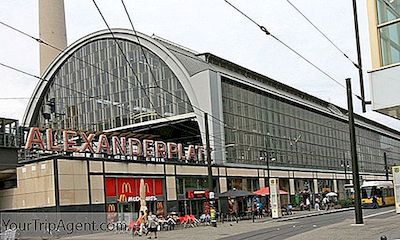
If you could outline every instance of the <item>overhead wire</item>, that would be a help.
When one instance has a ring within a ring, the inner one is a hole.
[[[39,38],[37,38],[24,32],[5,23],[0,21],[0,25],[1,24],[7,27],[24,35],[33,39],[38,42],[57,50],[61,52],[64,52],[64,50],[54,46],[44,41]],[[113,74],[94,65],[86,61],[76,57],[72,55],[73,57],[74,58],[86,63],[87,64],[103,71],[104,71],[110,75],[116,77],[120,79],[119,76]],[[6,66],[9,68],[14,70],[25,74],[33,77],[38,78],[38,76],[34,75],[18,69],[14,68],[10,66]],[[155,108],[150,99],[147,94],[145,94],[149,99],[148,99],[150,104],[152,104],[154,110]],[[137,79],[137,77],[133,69],[131,68],[134,75]],[[40,78],[39,79],[47,81],[47,80]],[[146,89],[142,87],[141,87],[141,89]],[[164,117],[160,115],[162,119]],[[192,130],[197,130],[192,128]],[[5,66],[7,65],[1,64]],[[141,82],[139,81],[138,81],[139,83]],[[107,121],[102,121],[105,122]],[[189,126],[184,126],[187,127]]]
[[[321,73],[333,81],[337,84],[345,89],[346,89],[346,86],[319,67],[304,56],[286,43],[273,34],[267,30],[267,28],[262,25],[258,23],[253,19],[242,11],[227,0],[224,0],[225,2],[253,23],[258,26],[258,28],[268,36],[272,37],[274,39],[299,57],[305,61]],[[363,99],[359,96],[353,93],[354,96],[361,100]]]
[[[54,49],[62,53],[66,51],[57,47],[41,39],[37,38],[22,31],[16,28],[4,23],[0,21],[0,25],[1,24],[28,37],[35,40],[36,41]],[[91,63],[73,55],[71,55],[71,57],[88,65],[106,73],[110,76],[114,77],[119,78],[119,76],[109,72],[109,71],[103,69]],[[216,117],[211,114],[209,114],[210,118],[210,120],[225,127],[236,128],[232,126],[230,126],[220,119]],[[157,85],[157,87],[161,89],[171,95],[184,102],[191,104],[189,101],[176,95],[175,95],[167,90]],[[192,107],[197,109],[201,112],[205,113],[205,111],[200,108],[196,106],[192,105]],[[201,60],[202,59],[194,58],[192,56],[185,54],[184,55],[186,56],[197,60]],[[197,116],[204,118],[204,116],[203,115],[197,114]],[[135,32],[136,37],[138,37],[138,35],[136,31]],[[210,136],[216,136],[218,135],[214,134]],[[124,81],[127,82],[128,84],[132,84],[130,82]],[[177,52],[177,51],[176,51],[172,49],[172,51],[173,51]],[[224,138],[218,138],[221,140]],[[183,53],[179,52],[178,53],[182,54]],[[125,81],[122,79],[120,80]],[[104,122],[106,121],[101,121]],[[220,135],[222,134],[217,134]]]
[[[335,48],[347,59],[358,69],[361,67],[356,63],[341,49],[321,30],[304,14],[289,0],[286,0],[289,4],[290,5],[305,19],[328,41],[329,41],[334,48]]]
[[[39,38],[37,38],[14,27],[1,21],[0,20],[0,24],[5,26],[11,29],[40,43],[57,50],[62,53],[66,51],[59,48]],[[111,76],[115,77],[130,84],[133,84],[128,81],[122,79],[118,76],[91,63],[75,56],[71,54],[71,57],[80,61],[104,72]],[[33,74],[27,72],[10,66],[2,63],[0,63],[3,66],[32,77],[48,82],[49,81]],[[55,85],[60,87],[65,88],[84,95],[90,98],[96,98],[87,94],[65,86],[58,84],[54,81],[53,81]],[[139,83],[141,84],[134,70],[128,61],[127,61],[131,69],[133,74]],[[189,130],[197,131],[197,129],[187,126],[183,126]],[[145,94],[148,99],[150,104],[152,104],[154,110],[156,110],[149,97],[145,92]],[[187,102],[187,100],[181,98],[171,93],[170,94],[181,100]],[[216,139],[222,140],[224,139],[219,137],[215,136]],[[157,85],[157,87],[163,90],[169,92],[164,89]],[[160,117],[168,119],[168,118],[158,114]],[[109,101],[100,98],[97,100]],[[146,89],[148,88],[141,87],[141,89]],[[150,70],[151,70],[149,63],[148,65]],[[203,134],[205,132],[199,131]],[[117,41],[118,47],[120,47],[118,43]],[[105,120],[100,122],[106,122]],[[182,106],[177,105],[181,108]],[[124,55],[126,59],[126,55],[124,54]],[[197,114],[199,116],[203,116],[198,114]],[[130,109],[125,109],[128,110]],[[183,129],[178,129],[181,130]]]
[[[19,69],[0,62],[0,66],[10,69],[29,76],[39,79],[41,81],[43,81],[50,82],[46,79],[42,78],[38,76]],[[61,88],[65,88],[72,91],[76,92],[76,93],[84,95],[90,99],[102,100],[103,101],[109,101],[97,97],[91,96],[83,92],[76,90],[72,88],[64,87],[66,86],[57,83],[53,81],[52,84],[59,86]],[[192,130],[196,130],[196,132],[188,132],[194,136],[198,136],[197,131],[197,129],[191,128],[187,126],[183,126],[187,129]],[[169,125],[172,127],[178,130],[183,130],[173,125]],[[103,123],[108,121],[105,120],[103,121],[96,121],[99,123]],[[85,124],[85,126],[90,126],[90,124]],[[39,98],[35,98],[33,99],[37,99]],[[130,110],[128,109],[126,108],[126,110]],[[204,133],[202,132],[200,131],[200,133]]]
[[[146,63],[149,65],[149,63],[146,55],[145,54],[144,49],[141,43],[140,44],[140,39],[135,28],[132,20],[125,4],[124,0],[121,0],[124,10],[127,16],[127,17],[135,36],[136,37],[143,54],[145,58]],[[223,126],[227,125],[220,119],[216,117],[211,114],[208,114],[211,118],[218,121],[217,123],[219,124],[223,124],[221,125]],[[169,94],[183,101],[187,101],[186,100],[179,97],[168,91],[165,91]],[[207,112],[198,107],[193,105],[193,108],[195,108],[199,110],[201,112],[205,113]],[[152,70],[150,68],[150,72],[156,84],[158,85],[155,80],[156,79]],[[218,137],[214,134],[215,135],[209,135],[215,138]],[[224,143],[225,139],[226,138],[220,138]],[[200,115],[199,116],[203,118],[205,117],[201,115]],[[183,54],[186,56],[189,56],[185,54]],[[164,89],[160,87],[160,89]],[[96,0],[92,0],[94,1]]]
[[[107,28],[112,36],[112,37],[120,52],[122,54],[130,69],[134,72],[134,70],[124,51],[123,50],[117,40],[114,33],[109,25],[102,12],[95,0],[92,0],[92,1],[101,17]],[[153,74],[150,65],[148,61],[145,53],[142,47],[139,43],[139,45],[142,49],[142,54],[144,54],[144,57],[151,73],[155,84],[159,87],[155,77],[154,76],[154,72]],[[162,118],[168,119],[168,117],[167,116],[163,116],[159,113],[157,112],[155,107],[147,93],[145,93],[149,101],[156,113],[158,115]],[[134,75],[136,79],[136,80],[141,87],[143,87],[139,79],[135,73]],[[185,126],[186,128],[191,129],[196,131],[198,130],[187,126]],[[218,138],[222,141],[224,141],[224,139],[215,136],[213,137],[218,139]],[[169,93],[166,89],[162,89],[168,93]],[[172,93],[169,94],[173,95]]]

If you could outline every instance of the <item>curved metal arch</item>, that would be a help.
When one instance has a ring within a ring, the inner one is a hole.
[[[46,70],[42,76],[42,80],[37,85],[29,101],[23,118],[22,125],[27,127],[31,126],[32,122],[38,114],[39,108],[47,90],[50,87],[52,78],[68,59],[70,57],[78,50],[90,42],[100,40],[113,38],[112,34],[107,30],[102,30],[88,35],[76,41],[59,54]],[[140,40],[140,44],[160,58],[168,66],[178,79],[186,93],[192,106],[194,106],[194,111],[199,108],[199,102],[192,86],[189,80],[190,79],[190,75],[179,60],[164,46],[155,40],[148,36],[137,32],[137,35]],[[118,39],[124,40],[139,44],[137,37],[133,31],[125,29],[113,29],[114,36]]]

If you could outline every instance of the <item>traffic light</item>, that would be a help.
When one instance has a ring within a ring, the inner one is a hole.
[[[47,105],[50,106],[50,111],[51,113],[55,113],[56,111],[55,98],[51,98],[49,102],[48,101]]]

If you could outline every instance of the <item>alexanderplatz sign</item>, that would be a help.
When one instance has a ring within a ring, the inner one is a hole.
[[[136,138],[129,138],[114,136],[108,138],[104,133],[97,136],[93,133],[85,134],[87,133],[69,130],[55,131],[51,129],[47,129],[43,131],[36,127],[31,127],[25,145],[25,149],[30,150],[34,149],[53,152],[69,152],[103,154],[135,157],[137,158],[152,159],[152,158],[168,160],[177,160],[185,162],[205,162],[205,148],[201,145],[188,145],[186,148],[180,143],[157,141],[148,139],[140,140]],[[62,138],[56,140],[56,134],[62,134]]]

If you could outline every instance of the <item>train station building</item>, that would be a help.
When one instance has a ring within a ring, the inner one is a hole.
[[[266,185],[269,177],[279,178],[280,188],[289,193],[287,202],[294,201],[295,195],[306,189],[314,193],[333,191],[344,197],[346,183],[352,183],[350,145],[347,110],[298,90],[210,53],[198,53],[167,40],[122,29],[113,29],[113,34],[105,30],[90,34],[72,44],[56,57],[44,73],[29,102],[22,125],[25,129],[25,150],[20,153],[16,176],[16,186],[0,190],[0,210],[89,211],[138,212],[140,205],[138,198],[140,179],[145,181],[148,206],[154,212],[177,212],[198,214],[205,210],[209,192],[221,193],[234,188],[253,192]],[[361,178],[367,180],[385,180],[387,171],[400,162],[400,132],[358,115],[356,119],[357,146]],[[206,159],[204,155],[206,136],[205,114],[207,112],[211,146],[213,189],[208,189]]]

